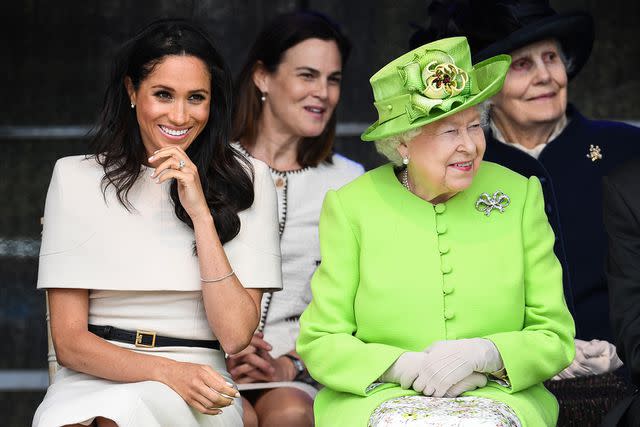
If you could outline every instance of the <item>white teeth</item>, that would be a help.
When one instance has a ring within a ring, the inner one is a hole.
[[[321,113],[323,110],[319,108],[307,107],[308,110],[315,113]]]
[[[187,133],[189,129],[178,130],[174,130],[167,128],[163,126],[160,126],[161,130],[166,133],[173,136],[181,136]]]
[[[459,163],[455,163],[454,166],[459,167],[468,167],[472,165],[472,161],[467,161],[469,162]]]

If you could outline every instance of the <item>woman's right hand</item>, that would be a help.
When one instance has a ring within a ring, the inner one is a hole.
[[[399,356],[397,360],[381,375],[380,380],[382,382],[395,383],[399,384],[403,389],[407,389],[411,388],[428,358],[427,354],[423,352],[405,352]]]
[[[217,372],[209,366],[185,362],[174,362],[164,374],[162,382],[166,384],[170,387],[184,399],[187,404],[204,414],[215,415],[222,413],[222,408],[233,404],[233,399],[241,397],[238,391],[230,384]]]
[[[585,341],[578,339],[574,339],[575,345],[575,357],[572,363],[562,371],[552,378],[556,380],[564,379],[602,374],[615,371],[623,365],[617,354],[615,345],[603,340],[594,339],[590,341]]]
[[[206,200],[202,187],[197,166],[193,163],[184,150],[178,146],[171,146],[158,149],[148,160],[152,163],[158,163],[151,176],[158,184],[171,179],[177,180],[177,189],[180,202],[194,223],[198,217],[206,217],[212,215]]]

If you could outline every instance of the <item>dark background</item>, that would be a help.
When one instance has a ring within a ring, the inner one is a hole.
[[[427,1],[372,0],[368,1],[329,0],[325,1],[258,1],[170,0],[49,1],[28,0],[3,2],[0,34],[0,97],[0,267],[0,413],[3,426],[30,426],[31,416],[45,391],[2,391],[2,375],[20,370],[46,369],[46,332],[44,320],[44,294],[35,290],[41,217],[47,187],[55,159],[67,155],[85,153],[88,147],[82,133],[94,120],[99,109],[112,55],[119,44],[145,24],[159,17],[195,17],[209,29],[233,71],[238,71],[254,38],[263,24],[278,13],[300,8],[311,8],[327,14],[340,23],[353,44],[353,52],[345,73],[339,116],[339,134],[336,150],[371,168],[383,162],[370,144],[360,142],[357,135],[375,118],[368,78],[388,61],[405,52],[412,29],[408,22],[425,23]],[[571,82],[570,98],[587,116],[630,121],[640,120],[640,107],[634,98],[640,93],[640,48],[637,21],[640,16],[640,3],[631,1],[557,0],[550,3],[559,11],[578,9],[590,11],[596,20],[596,40],[591,58],[581,73]]]

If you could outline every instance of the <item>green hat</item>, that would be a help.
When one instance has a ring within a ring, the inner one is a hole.
[[[378,112],[378,120],[361,135],[362,141],[372,141],[398,134],[407,130],[416,128],[449,116],[482,102],[500,91],[511,61],[510,55],[497,55],[472,66],[469,46],[465,37],[452,37],[426,44],[403,55],[389,63],[371,77],[370,81],[374,96],[374,105]]]

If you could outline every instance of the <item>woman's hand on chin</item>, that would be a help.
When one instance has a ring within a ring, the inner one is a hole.
[[[176,179],[178,186],[178,193],[180,202],[194,223],[198,220],[211,217],[211,213],[206,201],[199,176],[198,169],[185,152],[180,147],[174,146],[172,147],[166,147],[156,151],[149,159],[149,163],[157,165],[151,176],[158,184],[166,181],[170,179]]]

